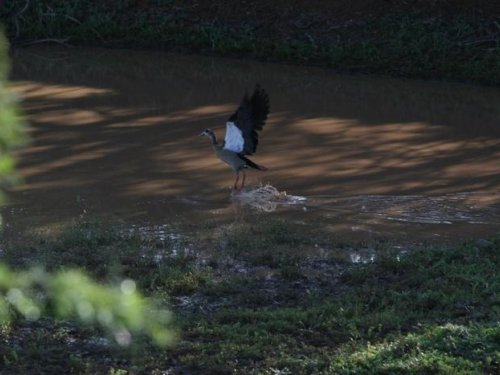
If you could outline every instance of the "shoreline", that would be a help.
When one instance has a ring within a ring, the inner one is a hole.
[[[59,0],[53,0],[49,13],[39,1],[30,2],[23,10],[8,2],[0,14],[12,45],[23,46],[50,42],[64,45],[157,50],[249,59],[330,68],[339,73],[359,73],[379,76],[474,83],[486,85],[498,85],[500,81],[500,34],[494,13],[470,16],[464,11],[453,13],[443,7],[433,18],[430,11],[415,8],[387,8],[387,12],[377,11],[375,6],[360,13],[354,11],[338,13],[339,5],[302,5],[287,10],[289,16],[280,15],[279,9],[257,1],[247,17],[237,14],[232,17],[229,11],[222,10],[223,0],[218,0],[219,7],[212,6],[198,9],[189,2],[179,4],[175,1],[163,6],[131,1],[127,8],[121,9],[110,4],[95,5],[77,2],[71,6]]]

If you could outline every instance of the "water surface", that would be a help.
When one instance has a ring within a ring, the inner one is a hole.
[[[185,56],[156,52],[83,48],[37,47],[13,51],[13,85],[23,100],[23,107],[30,126],[31,144],[19,153],[19,170],[26,183],[11,192],[11,203],[3,209],[4,223],[14,232],[23,228],[44,228],[95,216],[131,225],[161,226],[173,224],[194,224],[214,220],[228,223],[234,220],[257,220],[262,214],[320,225],[343,236],[378,236],[404,239],[461,239],[496,234],[500,218],[500,89],[461,84],[340,75],[330,70],[199,56]],[[250,185],[270,184],[280,191],[307,199],[292,205],[277,204],[273,212],[260,213],[231,199],[230,188],[234,177],[230,169],[215,158],[206,138],[196,136],[206,127],[212,127],[222,138],[226,120],[239,103],[245,88],[251,90],[257,81],[269,92],[272,113],[262,134],[258,151],[252,159],[270,169],[267,173],[256,172],[251,175]]]

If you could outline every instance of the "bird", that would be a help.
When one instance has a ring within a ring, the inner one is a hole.
[[[266,91],[257,83],[251,96],[246,92],[238,108],[229,118],[226,123],[226,131],[224,140],[220,145],[217,141],[216,135],[212,129],[208,128],[198,135],[205,136],[209,138],[216,155],[219,159],[229,165],[236,174],[236,178],[233,185],[234,190],[241,191],[245,185],[246,175],[245,170],[250,168],[262,171],[268,170],[267,168],[254,162],[245,156],[255,154],[259,140],[259,134],[266,122],[270,109],[269,97]],[[238,184],[241,172],[243,176],[242,181],[238,188]]]

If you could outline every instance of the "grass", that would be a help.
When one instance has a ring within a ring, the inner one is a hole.
[[[50,271],[72,268],[82,269],[98,280],[109,282],[123,278],[130,278],[138,281],[138,288],[151,292],[160,290],[171,295],[190,293],[209,280],[210,271],[207,267],[202,269],[194,264],[194,258],[181,252],[173,257],[172,253],[176,245],[173,241],[159,242],[143,239],[138,233],[125,231],[120,229],[102,225],[96,222],[85,222],[68,228],[58,237],[52,240],[36,236],[20,246],[16,246],[12,251],[6,251],[3,256],[4,260],[14,266],[22,268],[42,265]]]
[[[199,229],[197,238],[163,244],[142,236],[104,225],[83,223],[69,228],[54,238],[36,236],[22,244],[6,246],[1,260],[15,267],[24,267],[35,262],[49,269],[80,267],[103,281],[123,276],[132,277],[148,295],[162,298],[174,311],[177,326],[182,334],[176,346],[166,351],[157,349],[145,341],[141,346],[126,350],[100,341],[100,332],[69,322],[18,322],[15,326],[2,328],[0,350],[2,373],[30,373],[49,368],[67,373],[161,373],[167,369],[198,374],[469,374],[499,373],[500,369],[500,280],[497,275],[500,262],[500,240],[467,243],[452,247],[427,247],[400,254],[382,244],[372,244],[378,254],[374,263],[352,264],[347,261],[349,252],[367,244],[338,244],[334,237],[320,229],[271,219],[262,219],[259,225],[237,224]]]
[[[394,257],[386,256],[375,263],[346,268],[338,288],[346,288],[342,294],[324,293],[320,290],[307,296],[299,286],[295,292],[301,296],[293,300],[293,304],[271,305],[245,307],[240,301],[197,323],[194,329],[188,320],[183,328],[190,337],[200,338],[210,336],[210,342],[194,340],[183,349],[190,352],[181,359],[200,369],[226,365],[228,371],[237,364],[240,373],[271,373],[271,368],[295,374],[326,373],[330,374],[417,373],[494,373],[500,369],[499,334],[500,301],[498,295],[500,284],[495,275],[499,260],[498,243],[490,248],[480,250],[471,245],[465,245],[456,249],[429,249],[408,255],[398,261]],[[247,289],[259,288],[255,284]]]
[[[25,9],[14,1],[9,1],[0,13],[0,17],[6,21],[9,39],[21,44],[42,40],[81,45],[94,45],[116,47],[157,48],[235,56],[244,56],[267,60],[324,65],[343,71],[383,74],[408,77],[447,79],[492,84],[500,84],[500,40],[495,19],[469,19],[463,15],[437,16],[431,17],[422,12],[389,13],[378,17],[370,16],[369,11],[348,25],[326,33],[321,25],[326,20],[318,19],[316,28],[293,31],[272,29],[273,20],[248,19],[246,23],[234,25],[218,19],[205,19],[203,14],[197,14],[186,5],[159,5],[149,4],[149,9],[132,10],[131,2],[115,0],[113,5],[88,1],[32,0]],[[264,26],[271,31],[263,34],[254,24],[269,23]]]

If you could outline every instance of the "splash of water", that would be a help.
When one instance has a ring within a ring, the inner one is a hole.
[[[259,187],[241,191],[234,191],[231,195],[232,200],[244,205],[247,205],[262,212],[273,212],[281,205],[295,205],[304,202],[307,198],[300,196],[289,195],[285,192],[281,192],[272,185],[267,184],[259,186]]]

